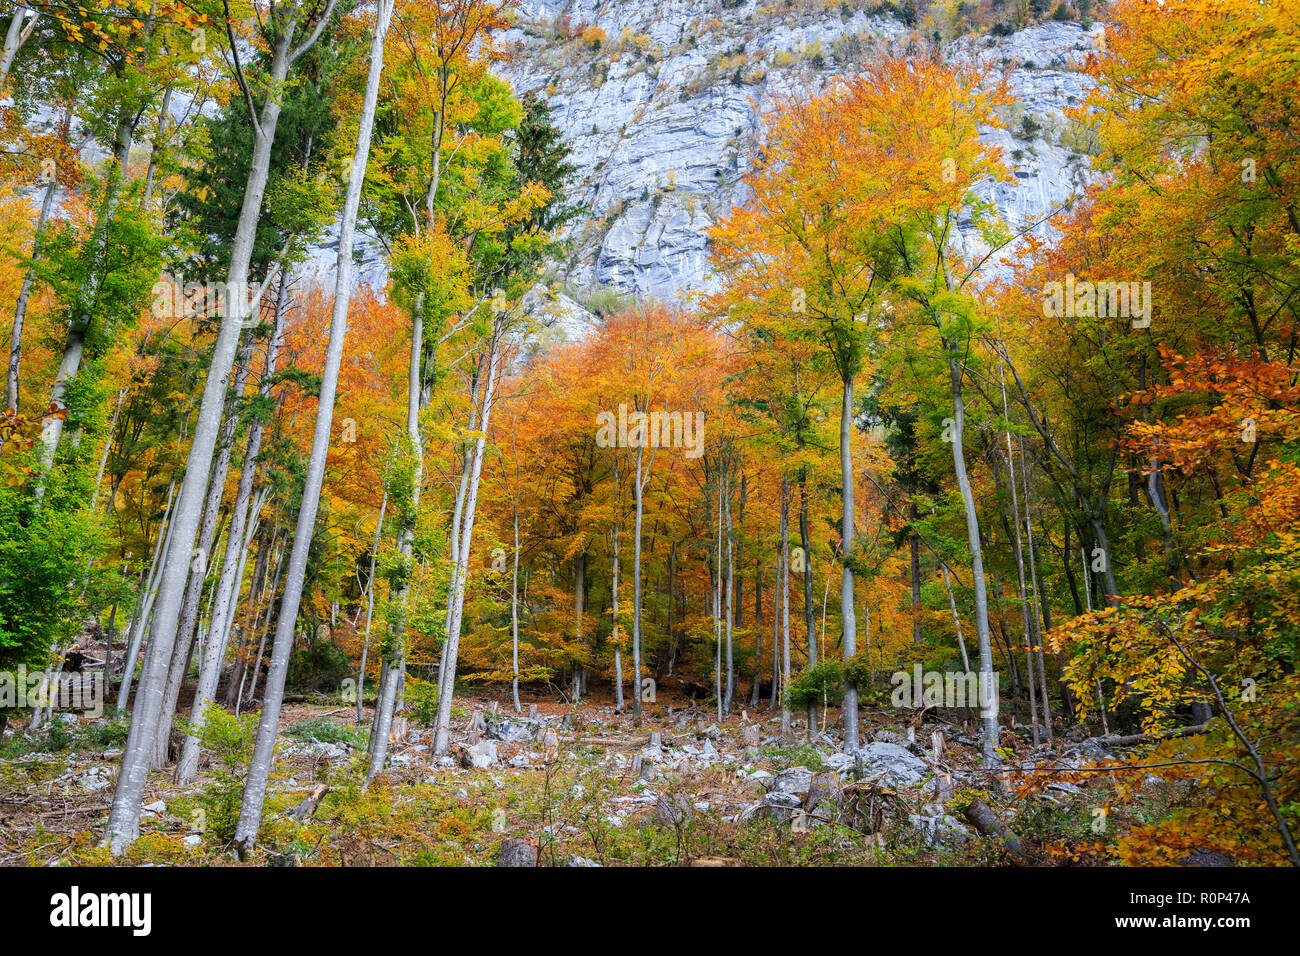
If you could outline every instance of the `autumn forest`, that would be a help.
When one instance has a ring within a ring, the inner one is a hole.
[[[1290,0],[695,3],[757,29],[806,17],[888,25],[828,75],[819,63],[778,84],[726,64],[717,86],[753,118],[728,201],[702,211],[700,274],[670,294],[590,279],[573,265],[599,241],[599,170],[562,88],[522,87],[525,40],[603,69],[651,71],[669,54],[612,25],[618,4],[453,0],[21,0],[0,18],[0,319],[11,332],[0,432],[0,865],[231,865],[1300,867],[1300,3]],[[1021,35],[1080,38],[1071,68],[1087,93],[1064,106],[1057,136],[1080,171],[1061,202],[1027,187],[1031,158],[1006,143],[1039,135],[1011,78],[1035,66],[966,52]],[[662,155],[629,203],[684,202]]]

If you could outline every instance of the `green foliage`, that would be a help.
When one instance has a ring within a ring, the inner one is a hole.
[[[198,799],[205,812],[207,833],[222,845],[233,839],[242,799],[242,794],[256,737],[258,717],[254,712],[237,717],[212,703],[207,710],[204,725],[197,733],[200,746],[210,754],[212,783],[203,789]],[[184,721],[186,732],[193,732],[193,726]]]
[[[94,722],[87,729],[87,736],[97,747],[108,749],[120,747],[125,744],[129,733],[129,721],[124,717],[119,716]]]
[[[96,516],[84,506],[88,496],[83,469],[73,466],[54,469],[47,479],[44,498],[39,507],[29,487],[0,485],[0,670],[14,670],[19,664],[44,667],[52,648],[66,640],[74,632],[87,608],[83,591],[88,568],[100,550],[102,539]]]
[[[437,685],[408,675],[404,696],[406,715],[412,723],[425,727],[431,727],[435,724],[439,697],[439,689]]]
[[[317,741],[325,743],[342,744],[355,748],[365,747],[368,736],[367,732],[359,728],[337,723],[324,716],[310,719],[297,721],[288,727],[284,733],[304,741]]]
[[[291,657],[287,682],[288,686],[300,689],[325,692],[332,692],[340,687],[344,679],[352,674],[351,665],[346,655],[333,642],[313,636],[304,648],[295,651]]]
[[[844,668],[836,658],[826,658],[791,679],[785,694],[787,708],[794,711],[804,710],[808,707],[825,703],[836,704],[842,699],[844,686]]]

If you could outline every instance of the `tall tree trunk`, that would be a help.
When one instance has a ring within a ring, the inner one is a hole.
[[[735,684],[733,644],[733,597],[735,576],[734,569],[733,534],[730,500],[730,479],[729,474],[723,484],[726,490],[723,503],[724,510],[726,549],[726,591],[725,595],[726,669],[726,684],[724,706],[724,711],[729,714],[732,708]]]
[[[751,694],[751,706],[757,709],[761,699],[761,682],[762,678],[761,661],[762,609],[762,560],[760,548],[759,556],[755,562],[754,589],[755,599],[754,603],[755,617],[755,647],[754,684]]]
[[[206,709],[213,701],[225,656],[227,639],[242,576],[244,557],[251,542],[251,535],[246,535],[246,529],[260,508],[249,510],[264,426],[259,419],[250,428],[231,520],[231,527],[216,592],[211,620],[211,638],[201,661],[200,673],[190,717],[190,728],[185,737],[175,773],[176,784],[188,784],[193,780],[198,766],[198,734],[206,722]],[[268,347],[265,367],[259,389],[259,398],[268,397],[277,360],[284,312],[286,307],[288,278],[286,270],[281,272],[272,333]],[[242,383],[237,375],[236,399],[242,390]],[[230,433],[233,441],[234,416],[232,408]],[[223,451],[224,458],[229,458],[229,451]]]
[[[17,53],[32,31],[39,17],[39,13],[34,14],[29,23],[24,24],[28,10],[26,3],[16,3],[6,35],[2,53],[0,53],[0,85],[6,81]]]
[[[518,623],[518,590],[519,546],[518,489],[516,484],[516,492],[512,509],[514,544],[511,590],[512,669],[512,697],[516,713],[520,713],[522,709],[519,694],[519,646]],[[580,554],[576,577],[578,582],[575,602],[579,636],[582,629],[582,581],[585,564],[585,554]]]
[[[334,302],[324,370],[321,380],[313,441],[278,620],[257,735],[234,841],[240,853],[247,855],[256,843],[277,733],[285,679],[305,578],[308,553],[314,530],[331,432],[338,377],[342,359],[352,284],[354,230],[368,156],[383,62],[383,47],[392,12],[393,0],[378,0],[362,111],[339,234]]]
[[[117,855],[139,835],[139,814],[162,704],[163,689],[176,637],[176,628],[220,427],[228,384],[248,306],[244,296],[262,201],[269,175],[271,149],[281,109],[280,92],[291,65],[290,46],[293,30],[289,29],[278,37],[272,53],[270,75],[272,93],[266,99],[259,122],[254,125],[254,146],[243,201],[233,240],[231,258],[226,281],[227,294],[223,317],[216,340],[178,499],[176,531],[167,554],[149,648],[104,841]]]
[[[57,189],[57,181],[52,178],[46,188],[34,233],[32,255],[34,262],[26,271],[17,301],[12,329],[7,378],[7,408],[17,410],[19,406],[19,385],[22,349],[22,336],[26,313],[35,278],[35,261],[40,255],[40,245],[50,214]]]
[[[482,461],[494,398],[503,342],[504,331],[499,321],[494,327],[488,344],[486,380],[484,386],[482,411],[479,417],[478,436],[474,442],[471,468],[456,562],[453,566],[449,590],[447,643],[444,649],[442,681],[443,692],[439,699],[433,751],[439,756],[445,755],[449,746],[450,713],[453,696],[463,609]]]
[[[586,567],[586,551],[577,553],[574,557],[574,624],[576,640],[580,647],[584,642],[585,573]],[[575,664],[575,701],[580,699],[583,691],[581,676],[583,669],[580,664]],[[517,498],[513,503],[516,538],[517,538]]]
[[[633,724],[638,727],[642,721],[641,666],[642,556],[642,538],[644,485],[648,479],[648,470],[643,471],[645,466],[644,453],[648,431],[643,430],[642,440],[638,442],[634,491],[635,520],[633,566],[633,601],[632,668],[634,689],[633,698]]]
[[[846,661],[857,654],[853,562],[855,555],[854,479],[853,475],[851,441],[855,375],[849,374],[843,381],[839,442],[842,510],[841,533],[841,556],[843,563],[841,586],[841,605],[843,654]],[[849,752],[859,748],[857,688],[851,679],[846,679],[844,687],[843,713],[844,725],[844,749]]]
[[[620,524],[616,519],[612,531],[611,600],[612,604],[615,682],[615,696],[616,712],[622,712],[625,706],[621,655],[621,631],[619,618]],[[617,457],[615,461],[614,478],[615,487],[618,488],[618,465]]]
[[[1023,485],[1025,525],[1028,545],[1028,554],[1030,570],[1030,583],[1032,587],[1034,632],[1035,636],[1035,655],[1040,696],[1043,706],[1043,714],[1048,743],[1052,744],[1054,737],[1053,719],[1045,671],[1045,636],[1040,624],[1039,594],[1035,554],[1036,552],[1030,504],[1030,489],[1022,439],[1020,443],[1022,481]]]
[[[920,541],[919,535],[913,530],[909,536],[910,578],[913,637],[913,659],[919,662],[922,656],[922,634],[921,614],[922,610],[921,591],[921,574]],[[909,518],[914,530],[918,515],[917,503],[913,501],[909,508]]]
[[[970,665],[966,645],[963,638],[960,619],[951,583],[947,563],[942,563],[941,568],[954,622],[956,637],[965,673],[970,673]]]
[[[367,588],[367,616],[357,682],[356,722],[361,724],[363,717],[363,698],[369,646],[374,609],[374,595],[376,580],[377,555],[382,535],[382,531],[388,497],[386,489],[381,500],[381,507],[378,515],[375,536],[372,547]]]
[[[818,652],[813,593],[813,559],[809,529],[809,503],[807,465],[800,468],[799,483],[799,496],[800,504],[799,519],[800,545],[803,555],[803,567],[802,574],[805,624],[807,633],[807,660],[809,669],[817,666],[819,657]],[[810,703],[807,709],[807,730],[810,737],[818,723],[818,707],[816,703]]]
[[[123,677],[119,687],[116,709],[120,713],[125,711],[134,678],[134,673],[144,633],[148,628],[162,571],[162,557],[166,554],[174,525],[174,504],[175,478],[169,486],[167,502],[162,518],[145,588],[142,593],[139,612],[133,622],[125,657]]]
[[[781,485],[781,494],[779,528],[780,541],[779,580],[781,631],[781,674],[782,678],[781,717],[781,731],[783,736],[788,736],[791,732],[791,714],[788,704],[788,692],[791,672],[789,620],[789,514],[788,478],[783,474]]]
[[[115,134],[113,154],[97,216],[96,224],[83,253],[87,270],[68,315],[68,328],[62,357],[50,397],[50,405],[65,408],[64,400],[69,386],[80,370],[91,318],[92,304],[99,285],[112,221],[120,199],[133,137],[133,119],[124,113],[119,119]],[[38,502],[43,496],[47,472],[54,463],[64,426],[63,418],[53,417],[46,421],[41,434],[40,469],[35,495]]]
[[[963,504],[972,561],[972,583],[974,592],[979,661],[981,703],[992,702],[981,710],[983,726],[981,748],[985,761],[991,765],[996,761],[996,749],[999,745],[999,727],[996,704],[998,691],[993,672],[991,637],[989,629],[986,585],[978,518],[964,459],[964,402],[962,385],[963,369],[953,356],[957,354],[955,344],[945,341],[944,346],[948,354],[954,425],[952,431],[953,457],[957,483]]]
[[[204,509],[196,552],[183,602],[170,665],[165,683],[151,763],[153,770],[166,766],[172,725],[179,697],[193,652],[193,644],[199,621],[203,588],[214,567],[216,535],[238,420],[237,412],[247,380],[251,362],[253,339],[250,331],[238,360],[228,412],[225,416]],[[235,514],[231,511],[231,527],[227,535],[226,561],[233,555],[237,562],[240,539],[234,535]]]
[[[718,496],[716,518],[712,547],[710,575],[711,608],[715,634],[714,661],[714,680],[715,704],[718,722],[722,721],[724,696],[722,670],[722,541],[723,535],[722,478],[720,470],[718,476]]]

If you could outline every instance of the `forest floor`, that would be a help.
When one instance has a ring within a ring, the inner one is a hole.
[[[981,768],[972,721],[955,712],[864,708],[861,750],[845,755],[832,709],[810,737],[800,714],[783,737],[779,710],[740,711],[719,721],[716,712],[661,692],[638,725],[599,695],[573,705],[530,694],[515,715],[507,688],[470,688],[455,699],[451,753],[434,757],[431,731],[407,717],[397,721],[387,770],[363,789],[369,716],[358,725],[353,708],[326,701],[287,704],[283,709],[276,763],[256,853],[246,863],[265,865],[497,865],[506,841],[524,841],[523,854],[543,865],[992,865],[1030,862],[1042,865],[1105,865],[1115,860],[1114,843],[1133,822],[1152,823],[1188,795],[1150,776],[1122,806],[1114,801],[1117,774],[1095,771],[1112,754],[1076,728],[1052,747],[1030,745],[1026,728],[1003,729],[1004,771]],[[139,839],[120,860],[99,847],[127,728],[123,720],[63,714],[47,729],[29,732],[13,720],[0,743],[0,865],[237,865],[227,848],[242,793],[241,762],[205,759],[193,785],[176,786],[167,772],[151,773]],[[979,825],[981,804],[1019,840]]]

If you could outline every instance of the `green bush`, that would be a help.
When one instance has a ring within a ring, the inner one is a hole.
[[[204,726],[197,733],[200,744],[212,757],[212,783],[200,792],[198,800],[205,813],[206,823],[205,832],[223,845],[233,839],[241,805],[243,792],[257,732],[258,715],[254,713],[236,717],[214,704],[208,706]],[[186,722],[185,732],[193,732],[193,727]]]
[[[432,727],[436,722],[439,694],[437,685],[408,676],[404,693],[405,713],[412,723],[426,727]]]
[[[785,693],[786,705],[792,711],[803,710],[810,706],[826,703],[838,703],[843,697],[844,672],[841,664],[837,659],[827,658],[792,678]]]
[[[99,747],[106,749],[123,746],[128,738],[129,730],[129,723],[124,717],[115,717],[92,723],[87,729],[87,735],[92,742]]]
[[[323,716],[307,720],[301,720],[294,723],[284,733],[305,741],[313,740],[325,743],[344,744],[356,748],[365,747],[367,733],[360,729],[339,724]]]

